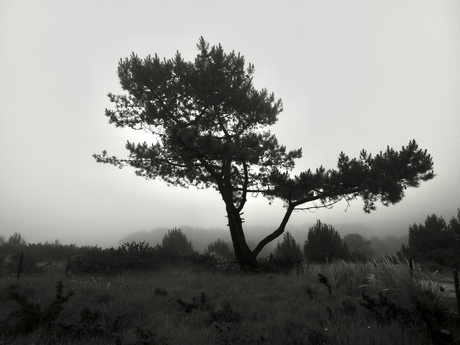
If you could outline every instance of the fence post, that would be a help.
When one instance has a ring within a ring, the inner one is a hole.
[[[19,280],[22,269],[22,268],[24,253],[20,253],[20,258],[18,268],[17,275],[17,279]]]
[[[69,274],[70,262],[70,255],[68,255],[68,257],[66,269],[66,276],[67,278]]]
[[[374,258],[374,274],[375,284],[377,281],[377,269],[378,265],[376,260]]]
[[[460,320],[460,294],[459,281],[457,268],[453,270],[454,279],[455,293],[456,293],[457,305],[459,317]]]
[[[410,272],[411,276],[413,276],[413,268],[414,264],[413,259],[412,257],[409,258],[409,262]]]

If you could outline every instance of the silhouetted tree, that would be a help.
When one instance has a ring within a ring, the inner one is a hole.
[[[187,240],[186,234],[182,233],[181,229],[175,228],[169,231],[164,235],[162,242],[162,246],[166,251],[182,255],[189,255],[195,253],[191,242]]]
[[[340,259],[346,259],[350,255],[346,243],[342,242],[340,235],[333,226],[322,223],[319,219],[316,224],[309,228],[307,239],[304,245],[304,252],[305,258],[309,261],[322,263],[327,262],[331,262]]]
[[[207,250],[205,250],[209,253],[214,253],[222,257],[229,258],[234,256],[233,250],[231,248],[228,242],[227,242],[223,240],[219,239],[216,241],[212,242],[207,246]]]
[[[398,152],[388,148],[385,152],[372,156],[363,150],[358,159],[351,159],[342,152],[339,156],[337,170],[326,170],[322,166],[314,171],[309,170],[296,176],[290,176],[296,158],[301,158],[301,148],[288,152],[266,128],[276,123],[283,102],[265,89],[258,91],[253,86],[254,65],[250,64],[246,67],[244,57],[233,52],[226,54],[220,44],[211,48],[202,37],[198,44],[199,52],[194,62],[186,62],[178,52],[172,60],[161,59],[156,55],[142,59],[134,54],[119,62],[118,74],[122,87],[127,93],[123,95],[109,94],[110,101],[115,104],[115,110],[106,110],[106,115],[115,126],[144,131],[152,135],[152,144],[127,142],[128,159],[109,156],[106,151],[94,156],[97,162],[108,163],[119,167],[130,166],[135,168],[136,174],[147,179],[161,178],[168,184],[182,187],[215,188],[220,194],[225,205],[235,255],[240,267],[258,267],[257,256],[265,246],[283,233],[293,210],[307,203],[316,201],[315,208],[329,206],[341,200],[363,199],[365,213],[375,209],[375,202],[379,200],[386,206],[402,200],[406,187],[417,187],[421,181],[430,180],[433,176],[431,156],[418,148],[416,142],[412,141]],[[261,240],[253,250],[248,246],[243,229],[242,213],[249,194],[263,195],[269,199],[279,198],[285,201],[286,212],[278,228]]]
[[[409,227],[409,240],[407,246],[402,246],[402,250],[404,254],[409,255],[420,260],[431,261],[444,265],[460,264],[460,209],[456,218],[452,217],[448,223],[443,218],[434,214],[428,216],[423,224],[414,224]]]
[[[27,243],[20,233],[16,232],[12,235],[11,235],[7,243],[8,245],[16,247],[25,246],[27,246]]]

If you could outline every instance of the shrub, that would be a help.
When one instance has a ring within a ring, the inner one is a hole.
[[[277,243],[273,253],[274,260],[274,264],[278,267],[282,269],[291,269],[299,266],[303,260],[303,255],[300,247],[292,236],[288,230],[284,235],[282,241]]]
[[[162,242],[162,246],[165,251],[172,253],[182,255],[189,255],[195,253],[191,242],[187,240],[186,234],[182,233],[181,229],[175,228],[168,231],[164,236]]]
[[[424,261],[430,261],[435,262],[440,265],[451,266],[455,267],[460,264],[460,260],[458,253],[460,250],[460,208],[456,217],[452,217],[448,223],[441,217],[436,216],[435,214],[427,216],[424,224],[414,224],[409,227],[409,236],[408,245],[402,247],[404,254]]]
[[[164,250],[160,247],[151,247],[144,242],[134,243],[126,243],[117,249],[112,248],[108,249],[103,249],[96,246],[89,248],[83,254],[76,256],[74,261],[71,264],[71,269],[78,272],[89,273],[96,273],[117,274],[126,271],[132,271],[146,269],[156,269],[159,263],[166,260]]]
[[[313,262],[323,263],[347,258],[348,254],[348,248],[342,241],[338,232],[332,226],[322,223],[318,220],[316,224],[309,228],[308,236],[304,246],[304,254],[306,259]]]
[[[219,240],[210,243],[207,247],[206,252],[215,254],[225,258],[233,258],[234,254],[232,249],[229,243],[224,240],[218,239]]]

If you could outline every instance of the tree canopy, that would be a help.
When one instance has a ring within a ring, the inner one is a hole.
[[[421,182],[434,178],[432,157],[425,151],[420,149],[414,140],[397,152],[390,148],[374,156],[363,150],[358,158],[351,159],[342,152],[339,156],[337,169],[326,169],[322,166],[314,171],[310,170],[291,176],[296,160],[302,156],[301,148],[288,151],[267,128],[275,124],[282,109],[282,101],[265,89],[256,90],[253,84],[254,65],[246,64],[243,56],[234,52],[226,54],[221,45],[211,47],[202,37],[197,46],[199,52],[194,62],[185,62],[179,52],[171,59],[161,59],[156,55],[141,59],[135,54],[119,61],[118,74],[122,88],[128,93],[120,95],[108,94],[115,110],[107,109],[106,115],[114,126],[144,131],[152,135],[152,143],[139,143],[127,142],[128,158],[121,158],[108,155],[106,151],[94,156],[97,162],[108,163],[119,167],[132,166],[137,175],[150,179],[160,178],[169,184],[183,187],[214,188],[220,193],[225,205],[236,258],[241,266],[257,266],[256,258],[265,245],[282,234],[293,210],[309,202],[318,201],[319,207],[331,205],[343,199],[349,201],[358,197],[364,199],[364,212],[374,211],[377,199],[387,206],[402,200],[406,187],[418,187]],[[286,203],[286,213],[278,228],[266,237],[252,251],[247,245],[243,230],[241,214],[247,200],[248,193],[263,195],[269,199],[280,198]]]

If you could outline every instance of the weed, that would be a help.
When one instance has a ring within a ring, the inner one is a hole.
[[[192,302],[190,303],[186,302],[179,298],[177,301],[184,309],[185,313],[189,313],[193,310],[211,310],[211,306],[210,305],[206,303],[207,297],[206,295],[203,291],[200,296],[200,303],[197,302],[195,297],[194,297]]]

